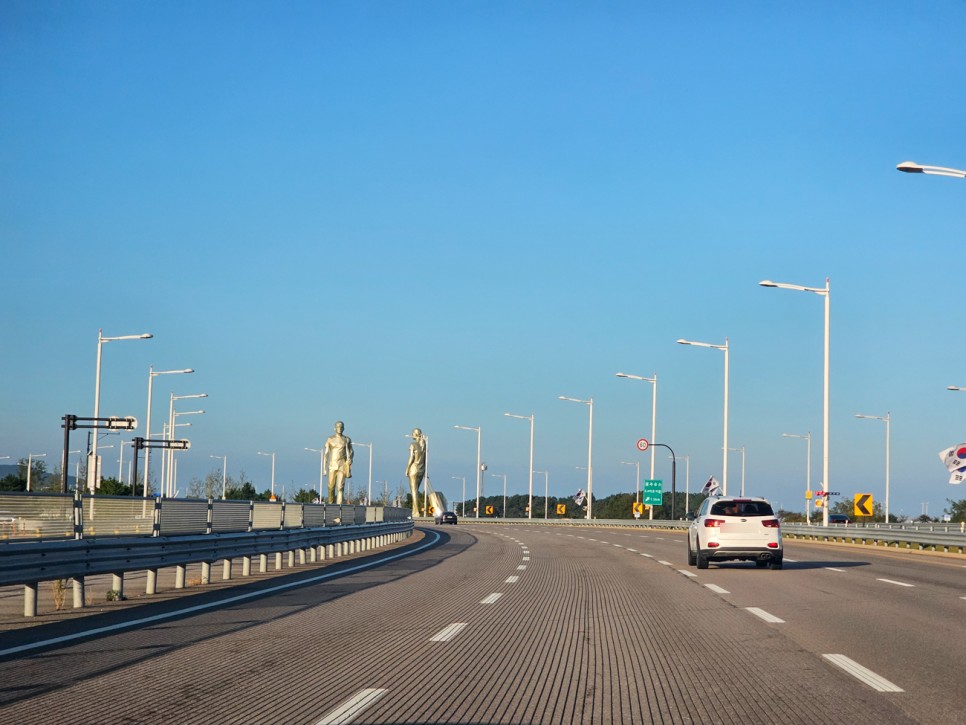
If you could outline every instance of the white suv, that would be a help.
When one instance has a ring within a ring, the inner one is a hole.
[[[709,562],[734,560],[753,561],[760,567],[768,565],[773,569],[781,569],[783,562],[783,549],[780,523],[768,501],[762,498],[726,497],[709,497],[700,506],[688,530],[688,564],[701,569],[708,569]]]

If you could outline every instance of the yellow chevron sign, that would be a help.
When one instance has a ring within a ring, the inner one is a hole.
[[[872,494],[863,493],[854,495],[854,501],[853,514],[856,516],[873,516],[873,498]]]

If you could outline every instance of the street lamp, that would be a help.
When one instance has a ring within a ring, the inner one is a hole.
[[[886,459],[885,463],[886,467],[885,472],[885,523],[890,524],[889,511],[890,479],[890,442],[891,412],[887,412],[885,417],[880,416],[856,414],[855,418],[883,421],[886,425]]]
[[[367,447],[370,453],[369,458],[369,477],[368,484],[367,505],[371,505],[372,495],[372,443],[363,443],[353,442],[353,446],[358,446]],[[428,440],[427,442],[427,450],[428,448]],[[428,457],[428,450],[427,452],[427,459]]]
[[[48,456],[45,452],[41,454],[28,454],[27,480],[26,483],[26,491],[29,492],[31,491],[31,476],[32,462],[33,458],[40,458]]]
[[[587,485],[587,502],[588,500],[586,519],[592,519],[592,487],[593,481],[592,458],[593,426],[593,397],[587,400],[583,400],[564,396],[557,396],[561,400],[589,405],[589,425],[588,448]]]
[[[534,415],[525,416],[509,413],[503,414],[508,417],[516,418],[530,421],[530,448],[529,471],[529,493],[527,513],[528,513],[528,519],[532,519],[533,493],[533,473],[534,437]]]
[[[624,465],[628,465],[635,466],[637,471],[636,476],[635,503],[640,503],[640,461],[630,462],[620,461]]]
[[[465,483],[466,479],[464,475],[463,477],[457,476],[451,476],[452,479],[462,481],[462,504],[461,517],[465,518],[465,498],[466,494],[465,487]]]
[[[502,518],[506,519],[506,515],[507,481],[507,474],[495,474],[491,473],[492,476],[497,477],[502,477],[503,481],[503,497]]]
[[[810,518],[811,502],[810,470],[811,452],[811,440],[810,431],[804,435],[781,433],[782,437],[805,439],[807,442],[806,480],[806,516],[807,524],[811,524]]]
[[[740,493],[740,497],[744,497],[745,493],[745,445],[740,448],[730,448],[729,451],[741,452],[742,466]]]
[[[951,168],[934,166],[921,165],[911,161],[906,161],[897,165],[897,170],[908,173],[921,173],[929,175],[936,175],[960,178],[966,178],[966,171]]]
[[[258,452],[258,455],[271,456],[272,460],[271,475],[271,490],[272,500],[275,500],[275,461],[276,453],[274,452],[269,453],[265,452]]]
[[[470,431],[476,431],[478,440],[477,451],[476,478],[477,478],[476,489],[476,518],[479,518],[479,513],[481,489],[482,468],[481,455],[481,427],[472,427],[457,425],[453,428]]]
[[[826,504],[823,508],[823,526],[828,526],[828,516],[827,493],[829,489],[829,390],[830,368],[830,280],[826,277],[826,284],[824,288],[809,287],[791,284],[779,283],[768,280],[764,280],[759,283],[761,286],[810,292],[824,297],[824,355],[823,378],[823,491],[826,495]]]
[[[651,383],[653,387],[652,402],[652,425],[650,441],[656,443],[656,408],[657,386],[657,375],[656,373],[650,378],[618,372],[616,376],[621,378]],[[654,480],[655,475],[655,449],[652,447],[651,452],[650,479]]]
[[[723,464],[722,481],[723,495],[727,496],[728,464],[728,430],[729,408],[729,341],[726,337],[723,345],[679,339],[675,342],[679,344],[718,349],[724,351],[724,404],[723,443],[722,447],[723,453]]]
[[[534,471],[534,473],[542,473],[545,477],[545,514],[544,519],[548,519],[548,501],[549,497],[548,476],[548,471]]]
[[[173,392],[170,394],[169,407],[168,434],[173,440],[175,428],[175,418],[174,401],[184,399],[199,399],[208,397],[207,393],[198,394],[180,395],[176,395]],[[167,462],[167,485],[164,494],[166,496],[173,496],[174,486],[173,466],[174,460],[174,449],[168,449],[166,458]]]
[[[95,383],[94,419],[99,418],[99,406],[102,356],[102,347],[105,342],[127,340],[150,339],[153,335],[148,333],[133,335],[106,337],[102,335],[102,329],[98,330],[98,340]],[[91,450],[93,462],[93,467],[89,466],[88,475],[88,485],[90,492],[94,493],[100,474],[97,462],[98,438],[98,432],[95,428],[93,432],[93,440]]]
[[[223,461],[223,485],[222,500],[226,500],[227,476],[227,455],[223,456],[210,455],[209,457],[212,459],[219,459]]]
[[[176,370],[154,371],[153,366],[149,366],[149,378],[147,404],[147,410],[145,439],[150,439],[151,435],[151,426],[153,381],[154,377],[161,375],[176,374],[189,374],[194,372],[194,369],[182,369]],[[146,446],[144,456],[144,469],[143,498],[148,496],[149,467],[151,450],[151,446]],[[137,472],[135,471],[133,476],[132,485],[132,495],[136,482],[136,478]]]
[[[320,453],[320,467],[319,490],[319,501],[324,502],[323,488],[324,482],[324,449],[317,449],[306,447],[303,449],[310,452]]]
[[[947,386],[947,390],[952,391],[966,391],[966,387],[964,387],[949,385],[951,386]]]

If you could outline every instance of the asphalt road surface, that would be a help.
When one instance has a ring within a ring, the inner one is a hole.
[[[430,723],[966,723],[965,569],[961,559],[786,541],[785,569],[776,572],[743,563],[713,564],[704,572],[688,566],[682,532],[463,523],[455,527],[426,527],[405,546],[292,570],[238,586],[190,590],[164,600],[0,632],[0,722],[143,723]]]

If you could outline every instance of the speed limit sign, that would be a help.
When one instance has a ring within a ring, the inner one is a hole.
[[[648,450],[649,444],[647,440],[642,438],[638,440],[637,444],[637,448],[642,452]]]

